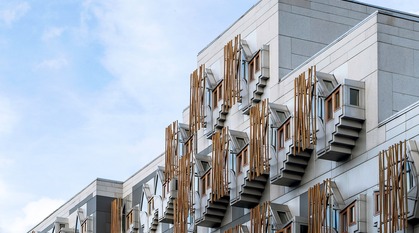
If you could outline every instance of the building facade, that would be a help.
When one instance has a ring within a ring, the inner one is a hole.
[[[28,232],[40,233],[77,232],[89,233],[152,232],[218,232],[284,233],[353,232],[419,232],[418,184],[419,152],[417,143],[419,136],[419,16],[347,0],[261,0],[236,22],[198,54],[198,67],[190,76],[190,102],[181,122],[175,121],[166,128],[164,153],[124,182],[97,179],[56,211]]]

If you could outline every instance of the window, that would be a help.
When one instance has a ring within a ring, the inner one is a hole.
[[[202,177],[201,179],[202,183],[202,194],[206,194],[208,189],[210,188],[211,180],[210,181],[211,175],[211,170],[208,170]]]
[[[278,150],[279,150],[285,147],[285,141],[289,140],[291,137],[290,120],[287,120],[278,130]]]
[[[411,164],[408,160],[406,163],[406,175],[407,191],[410,191],[414,186],[414,176],[413,172],[411,168]]]
[[[126,230],[129,230],[130,227],[133,222],[133,210],[131,210],[126,216]]]
[[[275,232],[276,233],[291,233],[292,231],[292,223],[289,224],[282,229]]]
[[[279,117],[279,119],[282,123],[283,122],[285,121],[287,117],[285,113],[286,112],[280,111],[276,111]]]
[[[259,71],[261,66],[260,63],[260,52],[258,52],[249,63],[249,67],[248,65],[249,71],[249,81],[251,81],[255,79],[254,74]]]
[[[240,137],[236,137],[237,141],[239,145],[238,144],[240,150],[241,149],[246,145],[245,139]]]
[[[351,204],[341,212],[341,231],[344,233],[348,233],[349,229],[349,226],[356,224],[356,214],[355,203],[357,202],[354,202]]]
[[[148,202],[148,214],[152,214],[154,210],[154,197],[152,197]]]
[[[223,95],[222,90],[223,82],[221,81],[213,90],[212,92],[213,108],[214,109],[218,107],[218,101],[222,100]]]
[[[333,115],[335,111],[339,110],[341,105],[341,100],[340,89],[338,88],[325,100],[325,104],[326,110],[325,108],[326,114],[326,120],[330,120],[333,119]]]
[[[237,173],[241,173],[243,171],[243,167],[247,165],[248,163],[248,147],[245,147],[241,152],[237,154],[236,158],[237,162]]]
[[[335,111],[340,108],[340,94],[339,90],[335,92],[334,95],[334,111]]]
[[[333,85],[332,81],[328,80],[323,80],[323,81],[325,85],[328,90],[328,91],[332,91],[334,89],[334,85]]]
[[[378,191],[375,191],[374,194],[373,199],[374,197],[374,216],[376,216],[380,214],[380,196]]]
[[[359,106],[359,90],[351,88],[350,89],[350,105]]]
[[[284,147],[284,141],[285,143],[284,136],[284,132],[283,128],[281,128],[277,131],[279,131],[278,135],[279,133],[278,141],[279,139],[278,144],[278,149],[283,149]]]
[[[81,228],[81,233],[87,233],[88,227],[88,221],[87,220],[89,219],[87,219],[82,223]]]

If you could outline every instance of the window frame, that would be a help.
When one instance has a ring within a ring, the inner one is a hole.
[[[218,102],[223,99],[223,81],[222,79],[212,91],[212,101],[213,99],[212,105],[213,109],[219,108],[218,107]]]
[[[201,179],[201,185],[202,183],[201,189],[201,193],[202,195],[206,195],[209,188],[210,188],[211,176],[211,169],[208,169],[200,179]]]
[[[253,58],[249,61],[248,65],[249,81],[249,82],[253,81],[255,79],[255,75],[259,70],[260,72],[261,67],[260,50],[253,56]]]
[[[356,200],[350,204],[343,210],[340,213],[340,218],[341,224],[340,229],[342,233],[348,233],[349,231],[349,227],[356,225],[357,220],[356,211]]]
[[[291,139],[291,131],[290,118],[287,118],[282,125],[278,128],[277,133],[277,147],[278,151],[283,149],[284,147],[285,149],[285,142]]]
[[[244,166],[248,165],[248,148],[249,148],[246,144],[246,146],[242,148],[242,149],[238,154],[237,152],[236,159],[236,170],[238,174],[241,174],[243,171]]]
[[[334,113],[342,108],[342,92],[340,84],[325,100],[325,113],[326,121],[328,121],[334,119]]]

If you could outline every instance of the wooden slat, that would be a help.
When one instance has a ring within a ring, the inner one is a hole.
[[[306,72],[301,73],[294,81],[294,135],[293,139],[294,149],[294,155],[298,152],[304,151],[306,149],[311,145],[315,145],[317,140],[316,135],[316,116],[317,112],[316,107],[317,98],[316,91],[316,84],[317,80],[316,75],[316,69],[314,65],[313,67],[309,68],[307,78],[306,77]]]
[[[204,110],[205,82],[204,74],[205,70],[205,65],[201,65],[200,67],[193,72],[190,76],[190,94],[189,117],[189,122],[190,131],[193,135],[203,126],[205,113]]]
[[[271,217],[270,202],[268,201],[260,204],[250,210],[251,231],[249,232],[256,233],[263,233],[270,232],[271,230],[272,223],[271,222]]]
[[[186,153],[179,159],[178,186],[178,190],[177,197],[174,202],[174,233],[182,233],[187,232],[187,228],[188,216],[190,214],[192,203],[191,193],[192,169],[192,148],[193,138],[191,137],[186,143]]]
[[[225,196],[228,195],[228,159],[229,151],[228,128],[223,128],[220,132],[216,132],[212,137],[213,147],[212,156],[211,191],[211,202],[216,201]]]
[[[250,108],[250,150],[249,159],[250,175],[249,179],[252,180],[256,177],[269,172],[269,159],[268,130],[269,117],[268,104],[268,99],[265,99],[256,105]]]
[[[224,47],[224,67],[223,94],[223,111],[227,112],[240,98],[240,64],[241,60],[240,39],[241,35],[237,35],[234,39],[228,42]]]
[[[113,200],[111,204],[111,233],[120,233],[123,226],[121,225],[122,223],[121,219],[122,217],[122,203],[123,203],[121,198],[117,198]]]
[[[407,173],[406,169],[408,161],[407,158],[407,150],[406,141],[400,142],[391,146],[386,150],[381,151],[378,155],[379,169],[379,193],[380,215],[380,221],[379,232],[382,233],[396,233],[395,232],[407,229],[407,216],[408,212],[407,203]]]
[[[178,123],[179,122],[175,121],[166,128],[165,135],[165,171],[164,169],[165,177],[165,183],[169,183],[176,175],[178,158],[178,146],[179,142],[178,133]]]

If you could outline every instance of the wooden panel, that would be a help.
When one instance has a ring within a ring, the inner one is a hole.
[[[193,210],[192,206],[193,204],[191,196],[191,184],[193,171],[192,170],[192,137],[186,143],[186,153],[179,159],[178,168],[178,190],[177,197],[174,202],[174,233],[182,233],[187,232],[187,225],[189,213]]]
[[[228,128],[223,128],[220,132],[216,132],[212,137],[213,148],[212,153],[212,171],[211,175],[212,180],[211,185],[212,190],[211,201],[216,201],[225,196],[228,195],[228,159],[229,151]]]
[[[203,126],[204,120],[204,107],[205,85],[205,80],[204,75],[205,69],[205,65],[201,65],[200,67],[193,72],[190,76],[190,94],[189,125],[191,134],[195,134]]]
[[[250,210],[251,230],[250,232],[255,233],[263,233],[270,232],[271,230],[271,223],[270,212],[271,214],[270,206],[270,202],[264,202],[255,207]]]
[[[250,175],[249,179],[252,180],[257,177],[265,173],[269,172],[269,154],[268,133],[269,123],[268,98],[255,105],[250,108],[250,150],[249,159]]]
[[[296,154],[296,149],[298,152],[303,151],[308,148],[311,144],[316,146],[316,120],[317,112],[316,79],[316,66],[309,68],[308,73],[307,80],[306,77],[306,72],[302,73],[294,81],[294,142],[293,140],[294,148],[294,154]]]
[[[178,122],[176,121],[170,125],[166,128],[165,135],[165,168],[164,172],[165,176],[165,183],[169,183],[176,175],[178,158],[178,147],[179,143],[178,132]]]
[[[330,179],[323,181],[322,186],[320,183],[313,186],[309,188],[308,193],[308,216],[312,216],[308,220],[308,233],[329,233],[333,232],[331,226],[327,226],[327,207],[328,205],[332,206],[331,200],[332,198],[330,197],[331,193]],[[332,214],[329,214],[328,218],[330,223],[331,223]]]
[[[406,167],[408,162],[407,157],[407,146],[406,141],[400,142],[389,147],[388,150],[384,150],[379,153],[379,196],[380,220],[379,233],[392,233],[407,229],[407,215],[408,211],[407,204],[407,176]]]
[[[223,88],[223,111],[226,112],[240,99],[240,64],[241,60],[240,39],[240,35],[237,35],[234,39],[228,42],[224,47],[224,78],[223,83],[224,81]]]
[[[116,198],[118,199],[114,199],[111,204],[111,233],[120,233],[121,231],[121,227],[122,209],[122,203],[123,203],[121,198]]]

